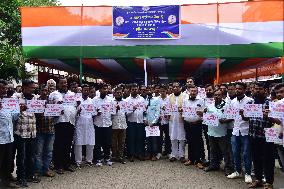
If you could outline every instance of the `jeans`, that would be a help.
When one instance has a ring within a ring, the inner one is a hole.
[[[255,175],[256,179],[261,181],[262,180],[263,172],[266,180],[266,183],[273,184],[274,180],[274,171],[275,161],[274,154],[275,148],[274,143],[272,143],[266,142],[266,138],[251,138],[251,145],[253,162]]]
[[[41,134],[37,134],[36,143],[35,162],[35,170],[37,173],[44,174],[49,170],[49,168],[52,158],[53,151],[53,147],[55,136],[54,134],[47,134],[43,133]]]
[[[31,178],[34,174],[34,169],[35,149],[35,138],[23,138],[17,135],[15,135],[15,143],[17,151],[16,166],[17,164],[17,172],[16,170],[18,180],[24,180],[28,178]]]
[[[167,154],[171,154],[171,142],[169,134],[169,124],[164,124],[166,125],[161,125],[159,126],[160,132],[160,140],[159,151],[161,154],[162,150],[163,144],[164,142],[165,144],[164,152]]]
[[[96,160],[102,160],[103,158],[106,159],[104,160],[110,159],[110,154],[112,142],[112,127],[99,127],[95,126],[95,146]],[[101,149],[103,149],[103,151],[104,157],[103,156],[102,158],[102,153]]]
[[[11,164],[14,164],[13,153],[13,143],[8,143],[6,144],[0,144],[0,179],[2,179],[2,182],[9,182],[10,170]]]
[[[74,132],[74,127],[71,123],[67,122],[60,122],[55,125],[55,131],[54,150],[54,163],[55,169],[60,169],[67,168],[70,166],[71,162],[71,156],[70,158],[72,144]]]
[[[251,152],[250,145],[249,136],[235,136],[233,135],[231,139],[233,155],[234,163],[235,167],[235,171],[239,172],[240,173],[242,169],[241,162],[241,153],[243,150],[243,155],[242,153],[244,163],[245,171],[246,174],[251,175],[252,160],[251,156]]]
[[[128,155],[131,156],[137,156],[141,155],[141,156],[145,155],[145,135],[146,135],[145,131],[145,127],[143,123],[137,123],[129,122],[129,124],[127,130],[127,145]]]

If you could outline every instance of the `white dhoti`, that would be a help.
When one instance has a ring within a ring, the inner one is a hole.
[[[170,122],[169,123],[169,133],[172,145],[172,150],[171,157],[179,158],[184,157],[185,157],[185,141],[186,139],[184,125],[183,120],[180,113],[175,113],[177,114],[171,115],[173,116]]]

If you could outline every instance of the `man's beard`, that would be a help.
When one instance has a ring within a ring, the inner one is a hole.
[[[208,98],[213,98],[213,93],[207,93],[206,96]]]

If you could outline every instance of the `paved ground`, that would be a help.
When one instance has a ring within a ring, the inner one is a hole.
[[[149,161],[141,162],[137,160],[133,163],[128,161],[126,165],[124,165],[117,163],[111,167],[107,166],[99,167],[85,167],[73,173],[66,173],[62,176],[57,175],[53,178],[43,178],[41,184],[31,184],[30,188],[35,189],[85,189],[83,188],[89,189],[93,188],[98,189],[124,189],[132,188],[139,189],[150,189],[154,188],[169,189],[216,189],[237,189],[248,188],[242,179],[230,180],[226,178],[222,172],[207,173],[194,167],[195,166],[186,167],[178,162],[172,163],[167,160],[162,160],[155,162]],[[275,188],[284,188],[284,174],[277,168],[275,177]]]

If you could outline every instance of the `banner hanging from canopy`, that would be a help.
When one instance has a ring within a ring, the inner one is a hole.
[[[136,6],[118,7],[120,6],[113,7],[113,39],[180,39],[180,6],[176,5],[171,6]]]

